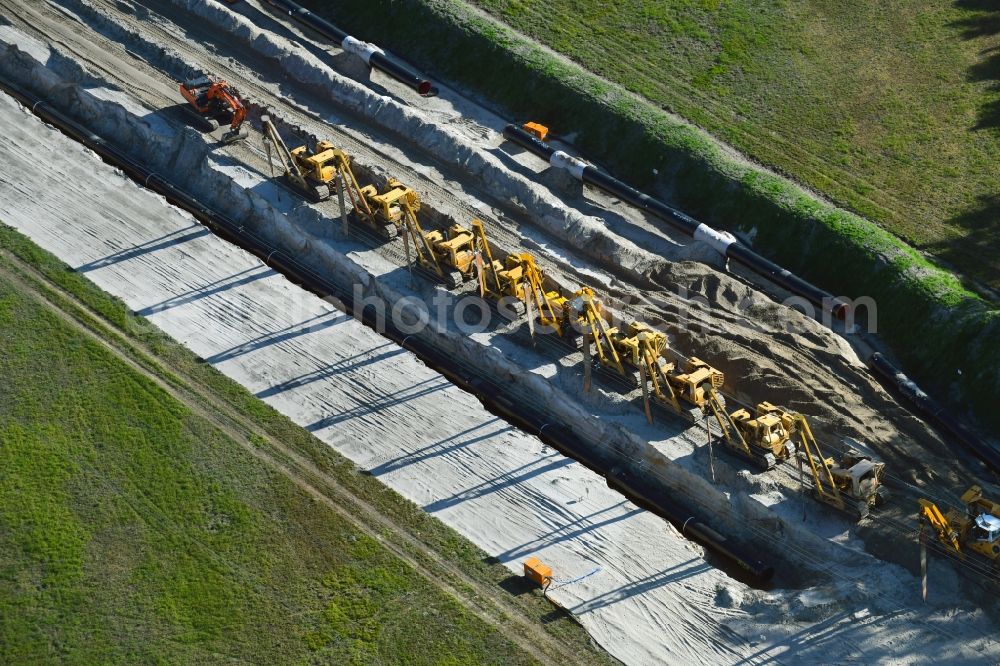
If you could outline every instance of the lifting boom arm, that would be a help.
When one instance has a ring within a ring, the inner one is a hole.
[[[962,552],[960,547],[959,536],[957,532],[952,528],[948,520],[933,502],[920,498],[918,501],[920,505],[920,510],[921,530],[927,522],[934,530],[940,542],[961,556]]]
[[[472,219],[472,232],[475,239],[475,243],[477,259],[477,264],[479,272],[480,288],[481,296],[491,289],[485,279],[486,275],[492,276],[496,292],[498,294],[502,293],[502,288],[490,246],[486,236],[485,230],[482,221],[478,219]],[[484,254],[486,260],[484,263],[480,254]]]
[[[626,374],[613,340],[611,331],[598,309],[596,300],[593,290],[588,287],[584,287],[575,294],[581,305],[580,312],[594,341],[599,360],[606,364],[610,363],[621,374]]]
[[[729,446],[744,453],[749,457],[753,457],[753,454],[741,431],[723,405],[714,387],[708,387],[706,399],[706,412],[710,411],[715,418]]]
[[[298,182],[304,183],[304,176],[292,157],[291,153],[268,117],[264,116],[262,119],[262,123],[264,131],[264,142],[267,150],[269,163],[271,160],[271,150],[272,144],[287,176]]]
[[[419,224],[414,208],[411,206],[410,195],[417,196],[409,189],[406,194],[399,200],[404,212],[404,222],[410,234],[413,239],[418,258],[421,264],[431,266],[440,277],[445,276],[431,245]]]
[[[805,417],[800,414],[792,414],[791,418],[799,434],[802,446],[802,451],[809,465],[815,488],[817,498],[824,502],[842,510],[846,509],[846,504],[837,485],[827,459],[824,457]]]

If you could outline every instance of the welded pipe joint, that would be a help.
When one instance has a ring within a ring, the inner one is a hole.
[[[694,239],[706,243],[725,257],[729,246],[737,241],[733,235],[727,232],[714,229],[702,223],[695,230],[693,235]]]
[[[550,155],[549,162],[551,166],[561,168],[567,170],[575,178],[582,181],[584,171],[589,165],[581,159],[571,156],[563,151],[557,150]]]
[[[354,54],[363,59],[365,63],[371,66],[370,59],[376,53],[384,55],[384,51],[373,44],[359,40],[349,35],[341,41],[341,46],[344,51]]]

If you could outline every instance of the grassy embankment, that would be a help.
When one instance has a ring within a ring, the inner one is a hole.
[[[457,569],[492,587],[510,576],[501,566],[486,564],[483,552],[355,467],[144,321],[13,230],[0,226],[0,250],[9,250],[87,307],[89,312],[28,275],[47,300],[123,350],[126,357],[182,391],[189,376],[214,392],[213,410],[228,410],[253,427],[242,444],[201,416],[13,282],[0,280],[0,544],[0,663],[37,663],[56,659],[78,663],[185,663],[214,661],[437,664],[528,663],[532,660],[490,625],[382,545],[407,543],[392,531],[367,536],[275,468],[250,453],[247,441],[263,452],[270,437],[414,535],[443,557],[442,577]],[[582,656],[601,664],[606,660],[579,627],[534,594],[513,598],[521,611]],[[407,552],[428,570],[442,567],[411,548]],[[0,253],[0,269],[18,269]]]
[[[1000,413],[992,407],[1000,388],[1000,311],[955,276],[866,218],[818,199],[794,183],[739,160],[702,130],[662,111],[660,105],[675,109],[734,145],[875,220],[985,284],[1000,287],[1000,227],[995,193],[998,180],[997,94],[991,87],[999,56],[979,52],[997,42],[1000,22],[995,11],[934,3],[836,3],[817,0],[779,3],[713,0],[627,3],[610,10],[601,2],[482,0],[481,5],[609,78],[602,78],[543,50],[459,0],[372,1],[368,3],[303,1],[359,36],[395,50],[436,77],[464,86],[513,119],[537,119],[574,138],[581,152],[637,186],[651,188],[706,223],[753,235],[755,246],[771,258],[838,295],[873,297],[878,305],[878,329],[915,378],[939,397],[947,397],[960,413],[974,412],[986,426],[1000,427]]]

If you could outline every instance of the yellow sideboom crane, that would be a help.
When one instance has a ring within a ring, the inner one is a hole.
[[[444,272],[431,245],[421,227],[416,214],[420,210],[421,202],[418,193],[394,178],[388,178],[387,191],[375,195],[373,186],[367,186],[361,190],[372,208],[373,217],[372,222],[375,226],[386,230],[388,235],[390,225],[394,226],[398,233],[406,233],[413,242],[418,262],[423,266],[435,272],[439,277],[444,278]]]
[[[800,464],[804,461],[808,464],[814,486],[814,494],[817,499],[842,511],[855,513],[859,520],[867,517],[870,511],[885,495],[881,479],[886,465],[854,449],[846,451],[838,465],[834,460],[823,455],[806,418],[800,414],[791,414],[792,433],[799,438],[798,452]]]
[[[470,230],[459,224],[454,224],[444,232],[437,230],[426,232],[425,238],[431,249],[433,254],[442,270],[448,269],[443,276],[449,288],[457,288],[470,276],[475,272],[475,236]]]
[[[596,297],[592,289],[588,287],[584,287],[576,292],[566,305],[569,312],[573,313],[581,326],[585,335],[584,344],[588,344],[588,338],[593,341],[598,361],[602,364],[614,368],[619,374],[626,375],[625,370],[615,342],[618,332],[617,328],[609,327],[604,317],[603,304]]]
[[[623,363],[640,371],[640,375],[651,385],[654,396],[669,403],[678,414],[681,410],[677,397],[666,375],[675,367],[669,362],[661,362],[667,348],[667,335],[642,322],[633,321],[628,326],[624,334],[620,332],[614,336],[614,345]]]
[[[1000,504],[983,498],[981,487],[972,485],[962,496],[961,500],[966,509],[964,513],[957,509],[951,509],[946,513],[942,513],[934,503],[925,499],[919,498],[921,531],[925,524],[929,524],[947,551],[963,559],[965,555],[963,549],[976,553],[991,562],[994,567],[1000,568]]]
[[[671,367],[667,374],[668,382],[679,399],[697,409],[697,411],[678,411],[682,416],[687,415],[691,420],[696,421],[700,418],[702,412],[707,413],[714,410],[724,412],[724,401],[716,390],[724,384],[724,374],[695,356],[685,361],[682,373],[675,367]]]
[[[370,226],[384,237],[390,239],[397,235],[397,228],[395,224],[380,225],[368,198],[378,193],[372,185],[360,186],[351,167],[351,158],[346,152],[327,141],[318,141],[313,152],[306,144],[289,150],[274,125],[265,115],[262,119],[265,149],[273,169],[272,152],[276,154],[284,171],[283,175],[291,186],[314,202],[324,201],[341,186],[350,202],[354,216]]]
[[[288,149],[270,118],[265,115],[262,119],[264,142],[269,162],[273,170],[272,151],[276,155],[284,171],[283,175],[291,186],[315,203],[329,198],[331,193],[330,183],[335,179],[336,168],[327,166],[315,158],[322,151],[318,151],[315,155],[309,152],[305,145],[292,150]],[[332,146],[321,141],[320,145]]]
[[[563,332],[564,311],[566,307],[566,299],[556,291],[547,291],[544,287],[544,274],[537,265],[533,255],[529,253],[520,253],[507,255],[504,270],[494,272],[502,295],[511,296],[522,302],[529,316],[529,325],[533,327],[533,320],[536,313],[540,324],[553,328],[560,336]]]
[[[465,281],[474,278],[478,280],[480,296],[484,296],[488,293],[500,294],[501,289],[497,273],[503,270],[503,264],[493,259],[491,247],[487,239],[482,221],[473,218],[470,229],[455,223],[444,233],[436,229],[426,233],[425,237],[440,265],[450,270],[443,277],[450,288],[457,288]]]
[[[794,454],[796,447],[790,436],[794,427],[793,417],[771,403],[764,401],[757,405],[755,415],[746,409],[740,409],[730,414],[729,419],[742,442],[735,449],[740,453],[746,455],[766,469],[770,469],[780,462],[788,459]],[[736,442],[727,440],[731,447]]]

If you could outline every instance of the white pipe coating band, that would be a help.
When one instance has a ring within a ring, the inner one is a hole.
[[[550,165],[568,170],[572,176],[579,180],[583,181],[583,172],[585,168],[589,166],[587,163],[564,152],[557,150],[550,157]]]
[[[928,400],[929,396],[925,392],[902,372],[897,372],[894,378],[902,391],[904,392],[908,392],[915,398],[919,400]]]
[[[728,248],[732,243],[736,242],[736,238],[728,232],[716,230],[702,223],[696,229],[693,235],[694,239],[704,242],[724,256],[725,256]]]
[[[384,54],[384,51],[375,45],[362,41],[348,35],[342,41],[341,46],[344,51],[357,55],[365,61],[365,63],[370,65],[370,57],[376,53]]]

